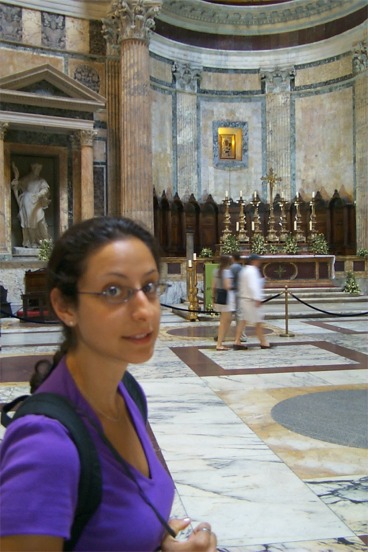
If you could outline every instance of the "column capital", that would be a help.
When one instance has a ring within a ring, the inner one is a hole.
[[[265,92],[277,94],[283,92],[290,92],[291,88],[291,84],[295,76],[295,67],[289,67],[283,69],[277,68],[270,70],[261,70],[260,75],[261,79],[265,85]]]
[[[202,68],[192,66],[188,63],[174,62],[172,66],[172,71],[176,84],[176,88],[180,90],[192,92],[197,92],[199,81],[201,77],[202,72]]]
[[[79,139],[80,141],[81,146],[93,146],[93,141],[95,137],[97,134],[97,132],[93,130],[80,130],[75,133]]]
[[[367,45],[367,41],[362,41],[354,46],[353,53],[353,73],[356,74],[360,73],[368,69],[368,58]]]
[[[154,18],[160,11],[162,4],[162,0],[114,0],[111,7],[108,18],[103,19],[103,32],[106,39],[111,46],[115,47],[119,46],[122,41],[129,39],[137,39],[148,43],[150,32],[155,26]]]
[[[9,125],[9,123],[5,122],[0,122],[0,139],[3,140],[8,129]]]

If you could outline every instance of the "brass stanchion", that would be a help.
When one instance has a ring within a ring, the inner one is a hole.
[[[289,317],[288,310],[288,296],[289,294],[288,287],[289,286],[285,285],[285,292],[284,290],[285,298],[285,333],[282,333],[278,335],[281,337],[293,337],[296,335],[295,334],[288,331],[288,315]]]
[[[198,308],[198,303],[196,281],[196,266],[193,267],[193,263],[190,259],[187,264],[187,268],[189,288],[188,292],[189,308],[189,321],[197,321],[198,319],[197,312],[195,312]]]

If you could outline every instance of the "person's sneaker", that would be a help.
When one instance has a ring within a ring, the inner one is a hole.
[[[240,341],[244,343],[245,342],[247,342],[248,338],[246,334],[243,334],[241,337]]]

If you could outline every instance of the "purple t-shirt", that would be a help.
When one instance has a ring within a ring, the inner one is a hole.
[[[76,505],[80,467],[78,452],[67,431],[58,421],[39,415],[28,415],[13,422],[7,430],[1,448],[0,510],[1,514],[0,529],[2,535],[37,534],[69,538]],[[103,483],[102,502],[86,526],[75,548],[80,551],[91,551],[152,552],[160,545],[165,531],[152,510],[140,496],[136,484],[126,476],[122,467],[92,427],[87,423],[100,458]],[[150,474],[149,479],[130,465],[134,476],[147,497],[165,519],[169,519],[174,493],[174,487],[171,478],[156,456],[139,409],[122,384],[120,384],[120,391],[124,398],[147,458]],[[80,409],[85,411],[102,430],[100,422],[76,386],[63,359],[39,390],[43,392],[55,392],[68,398]]]

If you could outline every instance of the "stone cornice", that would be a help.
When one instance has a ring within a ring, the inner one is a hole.
[[[313,63],[350,52],[353,45],[363,41],[366,34],[366,25],[362,25],[356,28],[321,42],[293,48],[284,48],[272,51],[272,56],[270,50],[256,51],[243,52],[227,51],[215,49],[204,49],[199,47],[181,44],[161,36],[153,34],[150,44],[150,51],[160,57],[185,63],[191,63],[197,66],[227,70],[232,69],[244,69],[257,70],[261,67],[265,69],[276,66],[280,67]]]
[[[220,35],[229,34],[250,35],[271,34],[283,32],[288,32],[323,24],[345,17],[367,6],[366,0],[301,0],[267,6],[229,6],[209,4],[200,0],[164,0],[162,10],[158,18],[164,22],[174,26],[200,32],[216,33]]]

